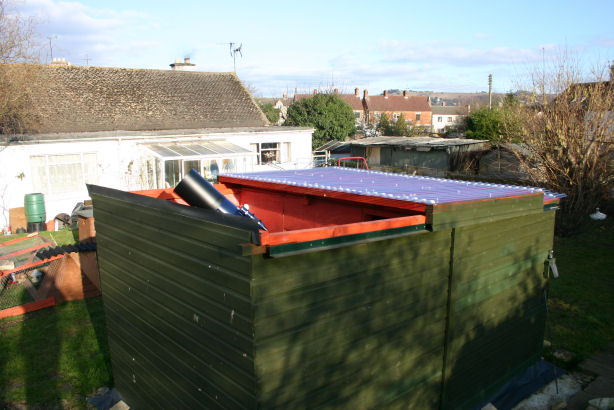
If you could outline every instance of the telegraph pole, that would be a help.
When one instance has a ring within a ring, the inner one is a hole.
[[[489,74],[488,78],[489,90],[489,110],[493,109],[492,108],[492,74]]]

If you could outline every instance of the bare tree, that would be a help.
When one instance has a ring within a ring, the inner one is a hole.
[[[35,30],[36,26],[34,19],[30,17],[25,17],[16,12],[7,0],[0,0],[0,134],[4,135],[13,134],[19,134],[33,127],[35,121],[29,100],[33,87],[40,85],[37,80],[40,66],[35,64],[39,62],[40,51]],[[10,141],[10,137],[5,137],[0,140],[3,146]]]
[[[574,233],[607,195],[614,183],[614,87],[613,68],[606,66],[593,71],[588,81],[583,80],[579,62],[563,53],[549,68],[544,65],[531,76],[534,105],[524,107],[515,113],[521,116],[524,130],[524,147],[530,154],[516,153],[535,182],[555,191],[564,193],[568,196],[561,201],[561,208],[557,220],[557,230],[561,235]],[[549,101],[549,95],[556,95],[555,100]]]

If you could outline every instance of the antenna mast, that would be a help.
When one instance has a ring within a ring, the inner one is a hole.
[[[236,43],[233,42],[229,42],[230,50],[230,54],[232,58],[233,56],[233,62],[234,72],[236,75],[236,56],[237,52],[242,58],[242,43],[237,47],[235,48]]]

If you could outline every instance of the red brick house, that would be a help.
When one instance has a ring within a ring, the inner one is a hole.
[[[363,103],[368,121],[368,123],[377,123],[382,114],[386,113],[390,121],[394,122],[402,113],[407,121],[413,126],[431,126],[432,111],[426,96],[409,96],[407,91],[403,91],[403,95],[389,95],[387,90],[383,95],[368,96],[368,90],[364,90]]]

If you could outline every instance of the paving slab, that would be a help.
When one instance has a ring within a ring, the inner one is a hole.
[[[601,398],[614,397],[614,342],[605,352],[599,353],[586,360],[578,365],[581,370],[596,375],[595,379],[580,392],[571,398],[568,403],[568,410],[584,410],[588,408],[590,400]]]

